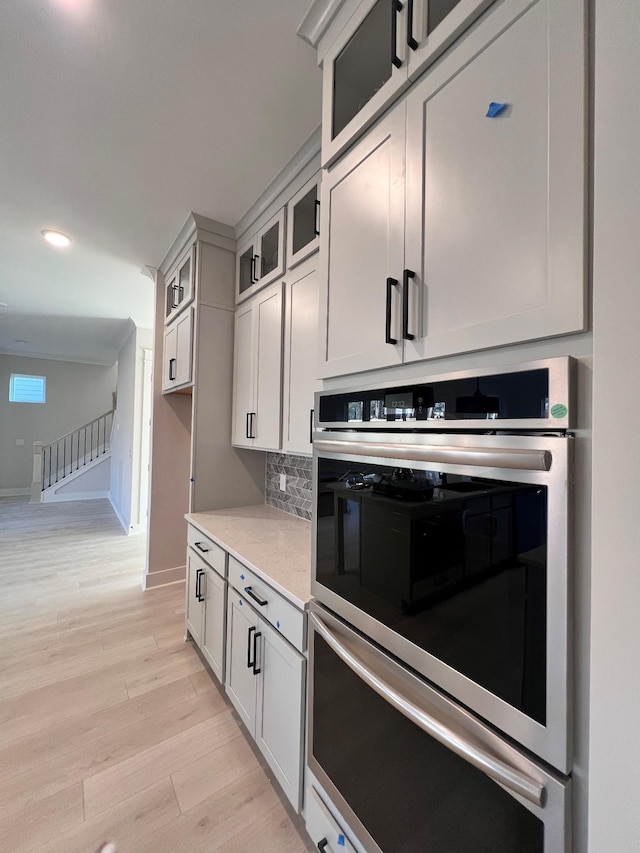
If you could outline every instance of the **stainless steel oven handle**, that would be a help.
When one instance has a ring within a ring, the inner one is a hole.
[[[550,451],[533,449],[486,448],[478,447],[474,448],[445,446],[433,446],[414,444],[365,443],[323,439],[315,442],[314,447],[318,452],[346,454],[350,456],[360,456],[386,458],[408,461],[418,461],[510,469],[540,471],[550,471],[552,459]]]
[[[342,644],[315,613],[310,613],[309,618],[314,628],[346,665],[380,696],[425,732],[460,757],[500,784],[539,807],[544,806],[545,796],[544,786],[462,738],[443,723],[427,713],[392,687],[381,677],[375,673]]]

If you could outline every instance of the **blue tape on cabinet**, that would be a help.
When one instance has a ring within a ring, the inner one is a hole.
[[[494,118],[498,116],[507,108],[508,104],[495,102],[490,102],[486,117]]]

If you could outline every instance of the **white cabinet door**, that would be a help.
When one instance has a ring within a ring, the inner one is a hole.
[[[175,383],[176,387],[185,385],[190,383],[192,379],[193,357],[193,309],[189,311],[176,320],[176,376]]]
[[[510,0],[496,9],[412,91],[407,101],[407,209],[406,264],[416,275],[411,284],[416,301],[410,305],[410,328],[416,339],[406,343],[405,360],[423,359],[578,331],[585,327],[584,212],[585,199],[584,120],[584,11],[582,1]],[[457,73],[462,50],[468,63]]]
[[[314,404],[314,393],[323,386],[317,378],[318,276],[316,255],[289,273],[286,286],[286,297],[284,361],[283,424],[282,449],[289,453],[308,454],[312,452],[311,437],[312,415]]]
[[[266,450],[279,450],[281,445],[282,354],[283,316],[283,285],[277,284],[260,293],[237,310],[235,325],[234,368],[233,445]]]
[[[163,351],[163,394],[186,387],[192,382],[193,370],[193,322],[194,312],[191,308],[181,316],[177,318],[165,329]]]
[[[250,733],[255,738],[255,726],[258,666],[255,660],[259,652],[257,647],[259,638],[255,636],[258,631],[258,617],[243,598],[230,589],[228,597],[227,620],[227,636],[225,685],[227,694]]]
[[[290,269],[305,259],[319,248],[320,232],[319,212],[320,208],[320,190],[321,176],[319,172],[297,192],[287,204],[287,267]]]
[[[202,577],[205,573],[206,568],[204,564],[189,548],[187,554],[187,575],[185,608],[186,612],[186,627],[196,644],[200,646],[202,642],[203,605],[204,599],[202,592]]]
[[[204,591],[204,614],[201,650],[214,673],[220,682],[224,684],[225,640],[226,612],[226,581],[213,570],[207,567],[205,571],[205,577],[201,585]]]
[[[286,210],[282,208],[255,234],[243,243],[236,256],[236,303],[254,295],[258,290],[282,277],[285,267],[285,246]]]
[[[234,353],[233,439],[233,444],[237,446],[251,447],[254,443],[250,436],[249,428],[250,414],[253,410],[254,404],[254,366],[253,343],[253,312],[251,303],[245,304],[236,311],[235,322]]]
[[[320,376],[331,376],[394,365],[402,362],[400,283],[404,259],[405,139],[405,105],[400,105],[386,117],[325,176],[322,183],[321,230],[323,237],[320,263],[322,288],[320,306]]]
[[[167,277],[166,288],[166,299],[165,324],[171,322],[174,317],[193,301],[195,293],[196,267],[196,244],[194,243],[182,256],[173,273]]]
[[[305,677],[305,659],[262,619],[259,620],[258,661],[261,672],[257,699],[256,730],[255,737],[259,747],[296,812],[300,812],[302,787],[303,713]]]
[[[282,349],[283,319],[283,285],[278,285],[256,297],[255,314],[255,353],[256,361],[254,366],[256,380],[255,403],[255,415],[250,427],[254,442],[253,446],[260,449],[273,450],[280,450],[281,442]]]

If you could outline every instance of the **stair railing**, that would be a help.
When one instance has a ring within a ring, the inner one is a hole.
[[[114,411],[110,410],[77,429],[46,445],[34,442],[34,464],[32,490],[32,500],[40,500],[34,493],[38,491],[43,491],[103,455],[110,449],[111,431],[113,423]]]

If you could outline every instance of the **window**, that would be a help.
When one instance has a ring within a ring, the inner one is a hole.
[[[46,389],[46,378],[42,376],[11,374],[10,378],[9,393],[9,402],[35,403],[45,403]]]

